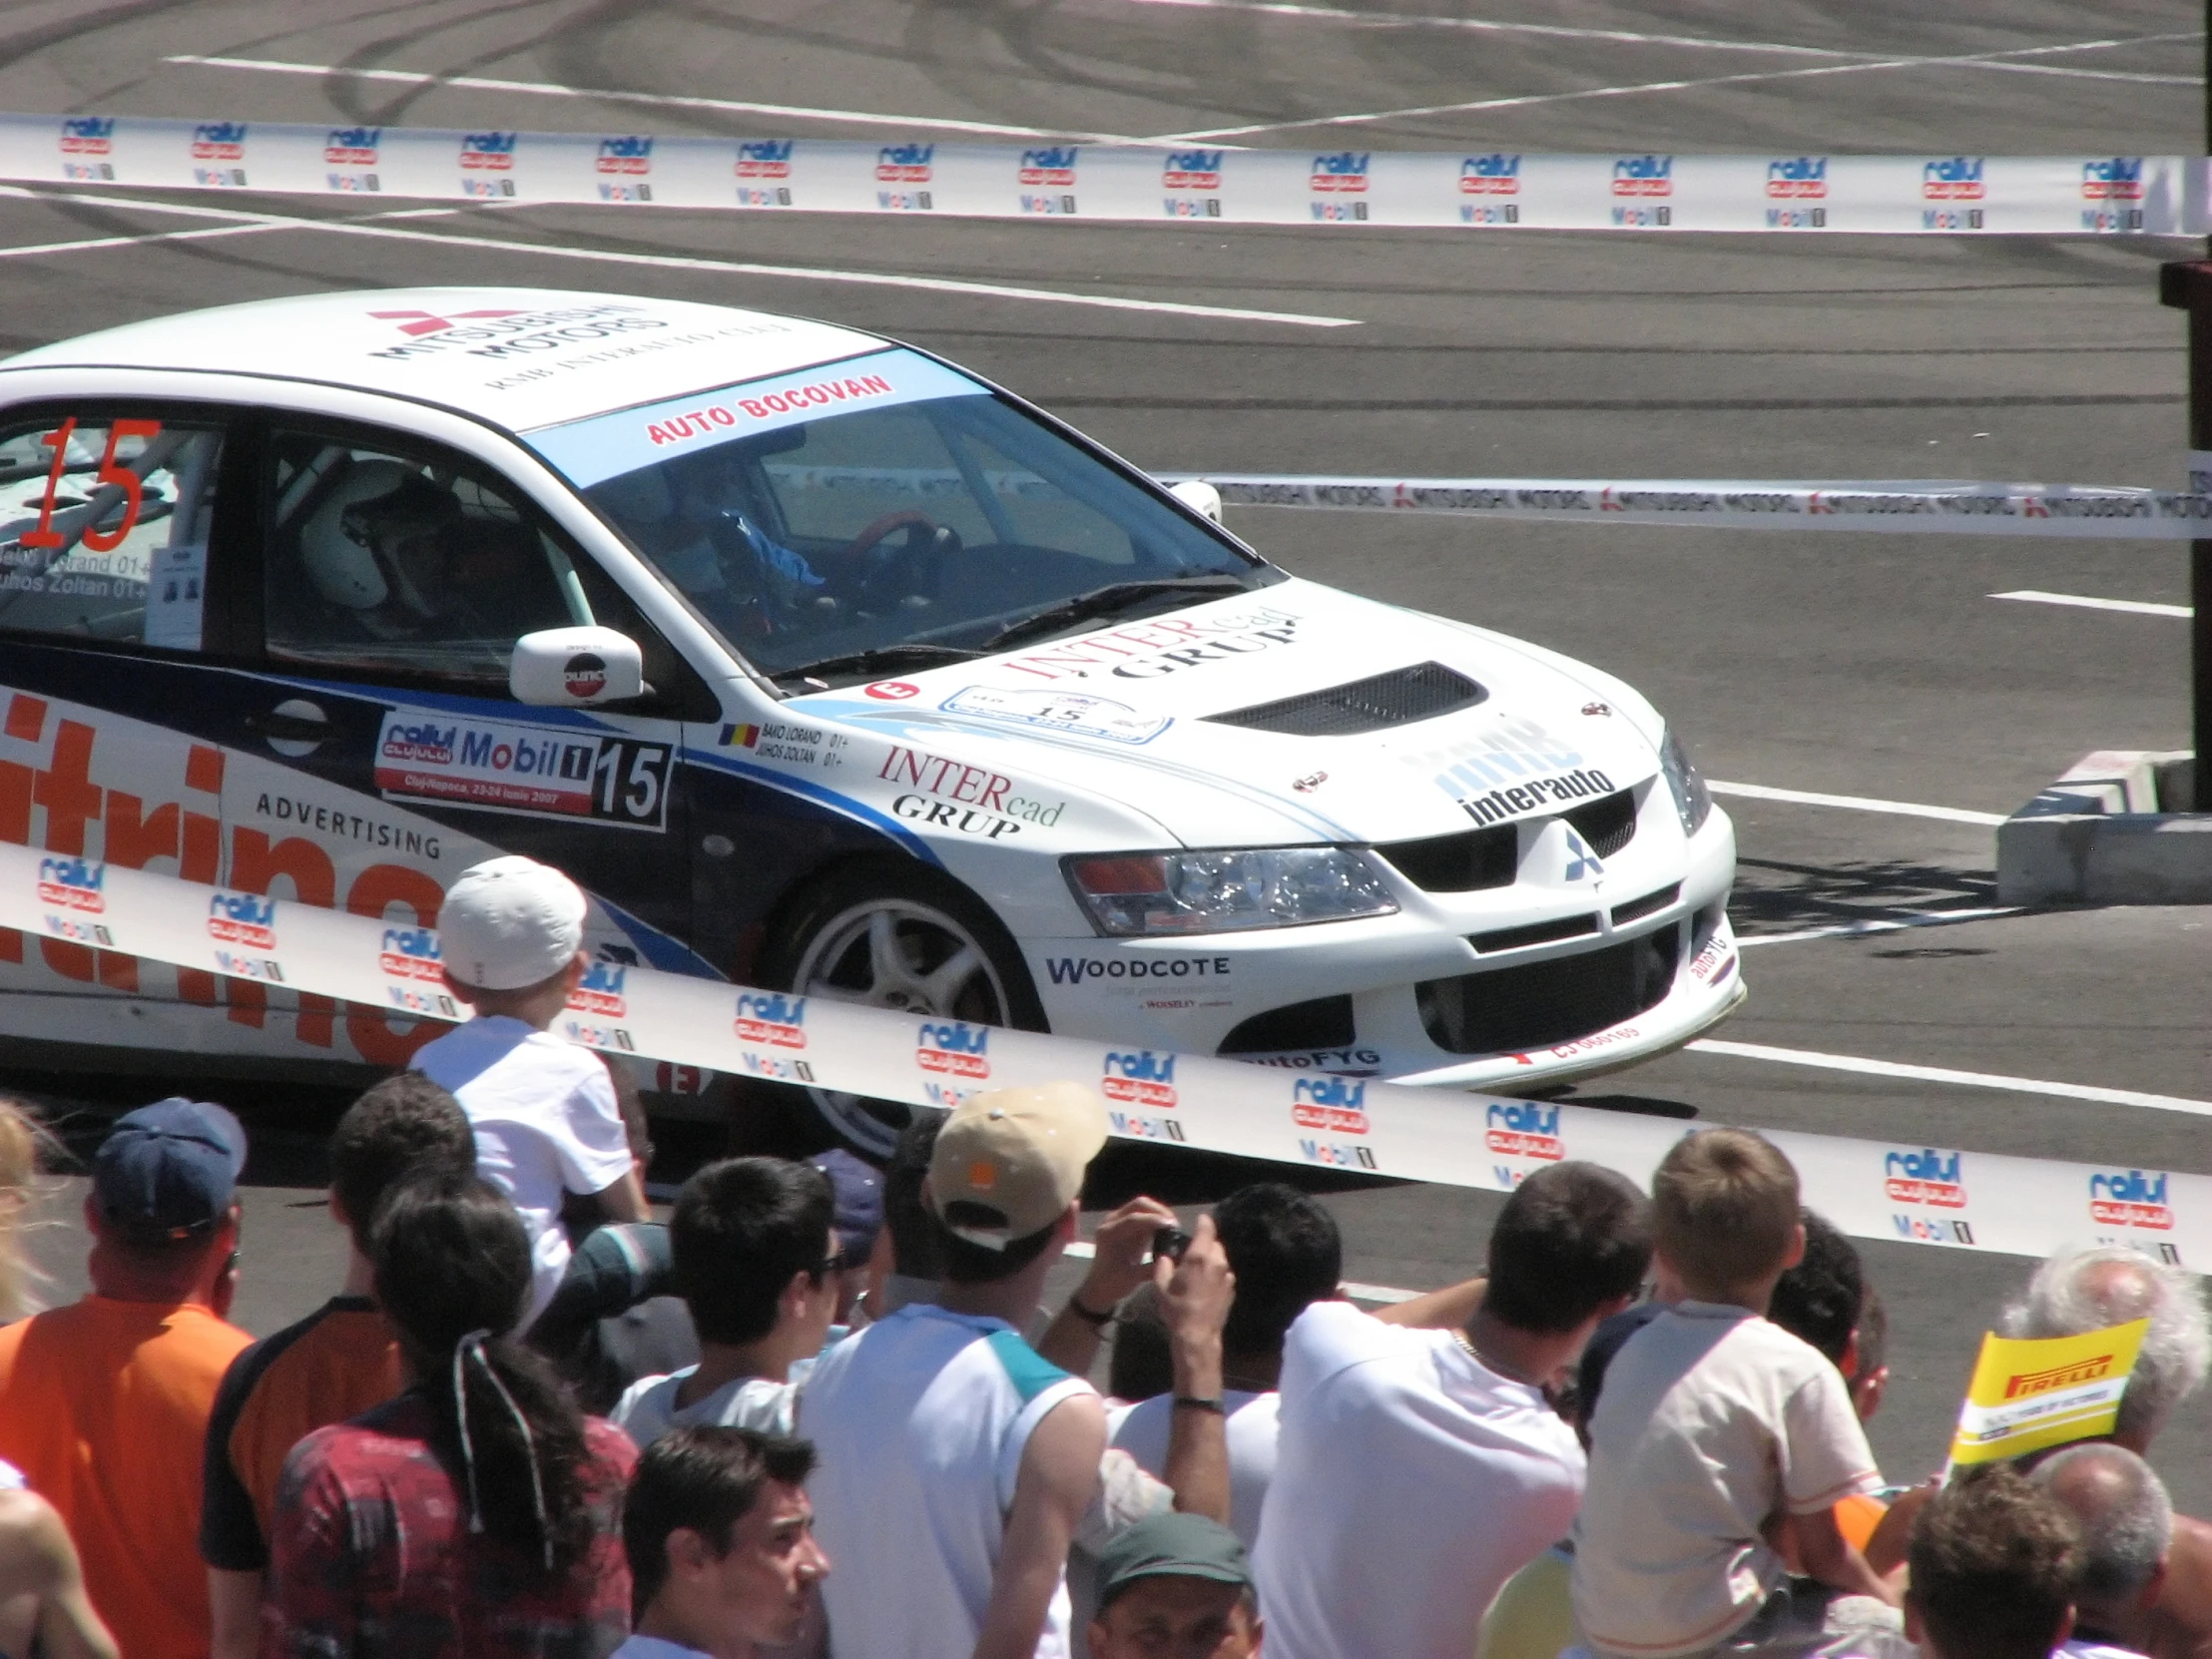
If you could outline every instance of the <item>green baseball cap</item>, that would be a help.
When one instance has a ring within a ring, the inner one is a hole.
[[[1177,1511],[1146,1518],[1115,1538],[1098,1556],[1095,1579],[1097,1607],[1101,1613],[1124,1590],[1141,1578],[1186,1575],[1249,1589],[1253,1581],[1245,1547],[1233,1531],[1210,1518]]]

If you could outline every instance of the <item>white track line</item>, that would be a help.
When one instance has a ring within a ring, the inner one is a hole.
[[[1990,594],[1993,599],[2020,601],[2095,610],[2189,619],[2194,616],[2193,607],[2152,602],[2122,600],[2031,590],[2017,590]]]
[[[1825,48],[1774,42],[1747,42],[1701,37],[1502,21],[1424,14],[1355,11],[1337,7],[1288,3],[1283,0],[1126,0],[1126,3],[1262,14],[1346,24],[1358,28],[1428,28],[1772,55],[1806,57],[1845,62],[1873,62],[1887,59],[1884,53]],[[2159,84],[2199,86],[2199,77],[2096,70],[1990,61],[1970,66]],[[2043,51],[2099,50],[2135,42],[2097,41]],[[2181,36],[2146,37],[2160,42],[2180,38],[2201,38],[2201,31]],[[1953,59],[1899,60],[1900,62],[1949,62]]]
[[[1775,1046],[1699,1038],[1687,1044],[1687,1051],[1829,1070],[2072,1099],[2212,1117],[2212,1101],[2011,1076],[1917,1065]]]
[[[480,237],[413,231],[363,221],[319,220],[79,193],[32,191],[0,186],[0,195],[41,200],[63,200],[118,209],[232,220],[262,230],[287,230],[398,240],[569,260],[864,285],[888,286],[1081,306],[1319,327],[1358,326],[1362,319],[1081,293],[934,277],[573,248]],[[460,207],[414,210],[395,216],[469,213],[474,209]],[[88,248],[114,245],[111,238],[82,244]]]
[[[1094,143],[1141,143],[1121,136],[1078,132],[1061,128],[1031,128],[949,118],[935,118],[681,95],[570,87],[560,84],[279,61],[180,54],[164,57],[165,63],[229,70],[364,80],[416,86],[504,92],[556,98],[606,100],[643,105],[904,129],[941,131],[1008,138],[1082,138]]]
[[[1991,827],[2006,823],[2005,816],[1936,806],[1849,796],[1797,791],[1747,784],[1711,781],[1707,785],[1714,795],[1870,812]]]
[[[1148,142],[1169,143],[1222,140],[1317,127],[1369,124],[1392,120],[1489,111],[1588,100],[1900,69],[2003,66],[2033,56],[2200,38],[2195,34],[2134,37],[1938,58],[1901,57],[1781,70],[1638,83],[1425,106],[1219,128],[1160,136]],[[2084,75],[2104,76],[2113,72],[2081,71]]]
[[[217,218],[228,223],[202,229],[97,238],[47,244],[0,247],[0,259],[30,258],[163,243],[204,240],[269,233],[291,229],[289,223],[272,222],[264,216],[232,211],[179,206],[162,210],[199,218]],[[460,207],[401,210],[368,216],[373,221],[448,216],[470,210]],[[30,200],[53,199],[40,192],[0,185],[0,197]],[[96,197],[72,197],[67,199],[105,206],[135,207],[140,204]]]
[[[1736,942],[1740,948],[1843,937],[1857,937],[2024,913],[2023,906],[1995,906],[1938,911],[1923,911],[1900,917],[1858,921],[1783,933],[1738,935]]]

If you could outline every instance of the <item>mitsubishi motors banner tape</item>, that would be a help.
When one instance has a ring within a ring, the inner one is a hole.
[[[2044,1339],[2009,1339],[1985,1333],[1949,1452],[1953,1465],[2010,1459],[2047,1447],[2107,1434],[2115,1424],[2122,1396],[2149,1325],[2147,1319],[2073,1336]]]
[[[1909,234],[2205,235],[2205,161],[2183,156],[1930,156],[1582,154],[1271,150],[1046,144],[1022,146],[771,138],[750,140],[610,134],[283,125],[236,120],[178,121],[115,116],[0,115],[0,177],[27,182],[534,203],[613,203],[738,210],[1129,221],[1507,229]]]
[[[607,1052],[943,1108],[982,1088],[1074,1078],[1099,1088],[1115,1136],[1269,1160],[1500,1192],[1563,1158],[1591,1160],[1643,1184],[1687,1124],[1561,1104],[1413,1087],[904,1014],[613,963],[597,963],[556,1028],[573,1041]],[[462,1013],[444,983],[432,930],[0,841],[0,927],[348,1001],[372,1012],[454,1019]],[[2212,1262],[2212,1177],[1768,1131],[1801,1172],[1805,1201],[1854,1235],[1943,1247],[2039,1257],[2068,1242],[2120,1242],[2192,1269]],[[1736,944],[1725,922],[1698,959],[1713,976],[1734,970]],[[1559,1051],[1601,1049],[1614,1033],[1598,1032]]]
[[[1764,530],[1956,533],[2089,539],[2212,540],[2212,494],[2087,486],[1942,481],[1837,482],[1290,476],[1168,472],[1155,475],[1164,483],[1203,481],[1216,487],[1225,505],[1431,513],[1505,520]]]

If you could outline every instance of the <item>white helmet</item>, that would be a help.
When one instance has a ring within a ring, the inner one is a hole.
[[[418,526],[454,516],[458,509],[450,494],[399,461],[376,458],[352,464],[300,532],[300,551],[308,576],[322,599],[350,610],[365,611],[384,605],[397,581],[412,609],[426,610],[400,570],[387,564],[378,533],[403,523]]]

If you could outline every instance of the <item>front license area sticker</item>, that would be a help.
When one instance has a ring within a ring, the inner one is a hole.
[[[665,830],[671,746],[614,735],[480,722],[413,711],[386,710],[379,732],[374,772],[376,786],[385,797],[547,817],[582,819],[629,828]]]
[[[1014,690],[971,685],[941,703],[942,711],[983,719],[1073,733],[1114,742],[1136,745],[1146,744],[1173,724],[1173,717],[1148,717],[1118,701],[1081,694],[1036,690]]]

